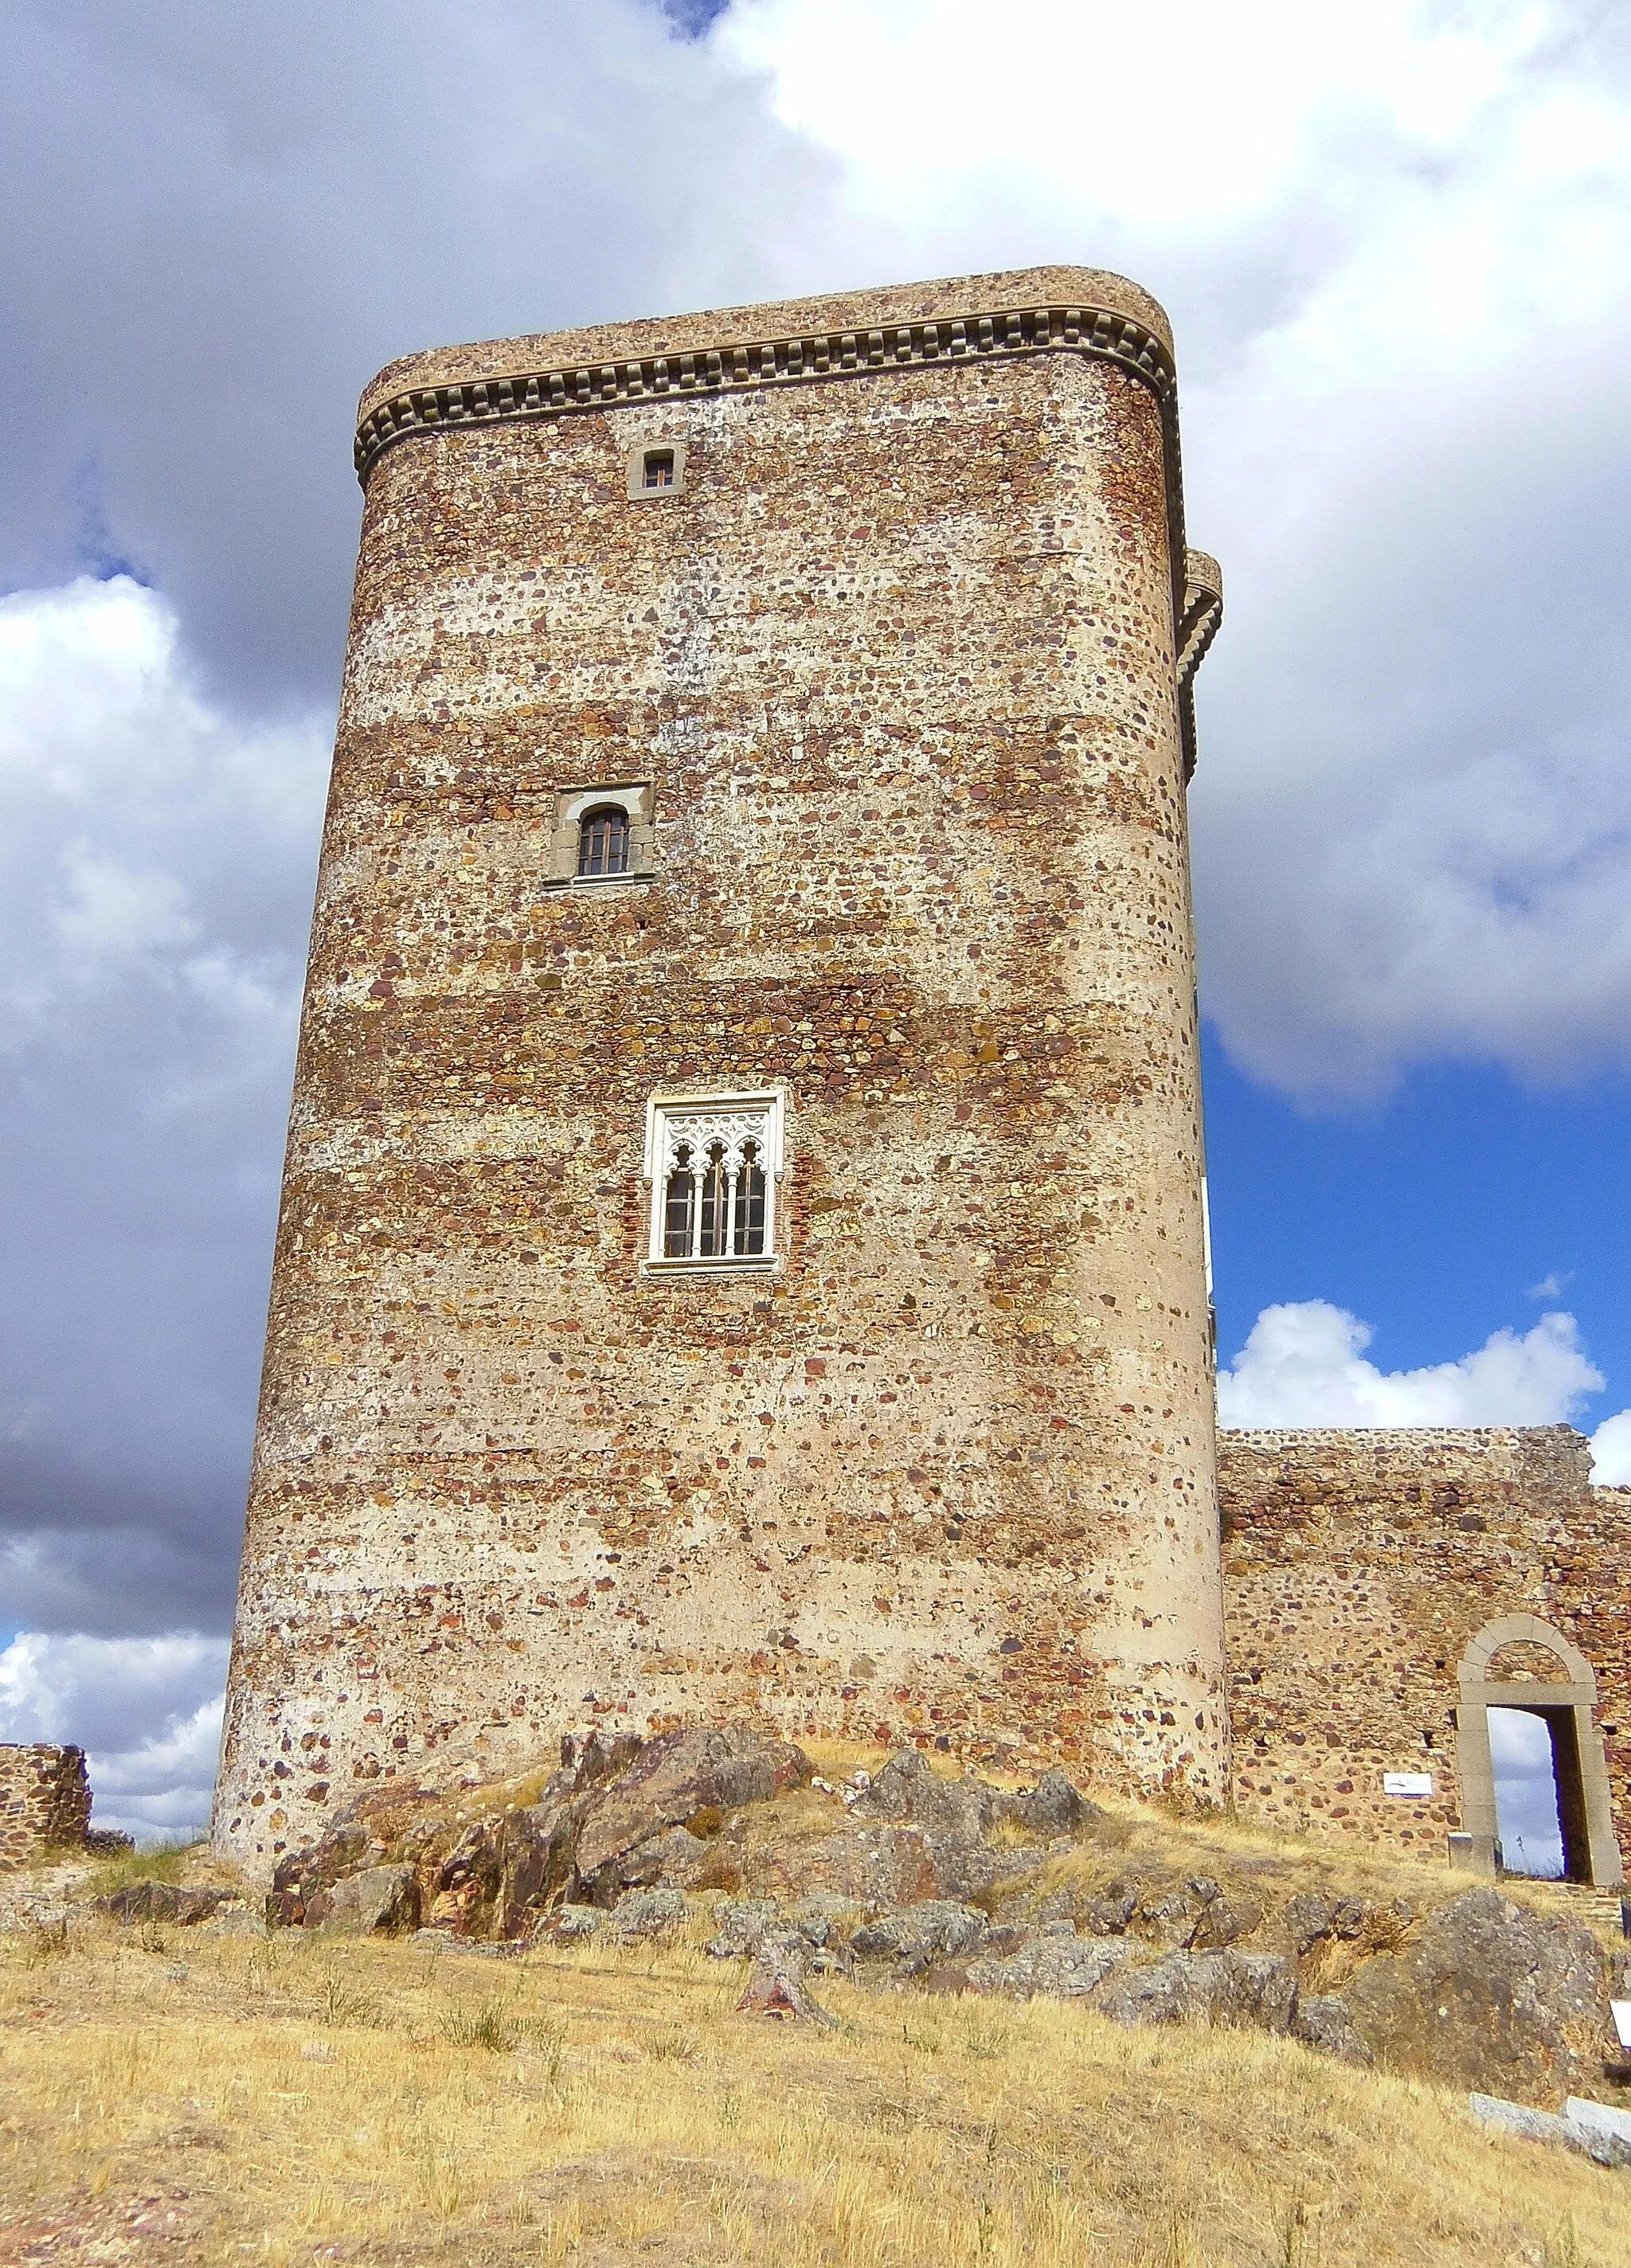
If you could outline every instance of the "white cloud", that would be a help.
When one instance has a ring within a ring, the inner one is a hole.
[[[1274,1306],[1263,1310],[1234,1363],[1218,1374],[1220,1421],[1227,1427],[1543,1425],[1574,1418],[1586,1395],[1600,1390],[1605,1381],[1585,1355],[1573,1316],[1561,1313],[1545,1314],[1525,1335],[1500,1329],[1480,1349],[1458,1359],[1409,1371],[1384,1373],[1363,1357],[1374,1331],[1347,1311],[1321,1300]]]
[[[1598,1425],[1591,1438],[1594,1482],[1602,1486],[1631,1487],[1631,1409],[1608,1418]]]
[[[193,1636],[112,1640],[23,1631],[0,1654],[0,1740],[67,1742],[86,1749],[96,1825],[122,1828],[142,1839],[201,1828],[207,1822],[219,1746],[227,1642]]]

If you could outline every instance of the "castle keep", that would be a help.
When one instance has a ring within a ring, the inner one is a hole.
[[[631,1731],[722,1718],[1032,1766],[1059,1760],[1097,1785],[1208,1802],[1231,1788],[1185,786],[1195,756],[1190,681],[1221,614],[1218,570],[1185,543],[1171,338],[1155,303],[1121,277],[1051,268],[447,350],[392,365],[361,402],[362,540],[305,1002],[216,1819],[217,1845],[262,1873],[372,1779],[491,1778],[531,1763],[568,1726]],[[1249,1807],[1427,1838],[1452,1831],[1458,1646],[1526,1615],[1517,1644],[1574,1650],[1555,1711],[1577,1710],[1582,1866],[1617,1870],[1595,1711],[1545,1537],[1577,1517],[1509,1447],[1488,1452],[1515,1541],[1489,1558],[1473,1634],[1388,1616],[1410,1571],[1376,1509],[1369,1588],[1344,1566],[1345,1452],[1328,1436],[1273,1436],[1228,1452],[1231,1656],[1246,1712],[1240,1793]],[[1433,1793],[1403,1812],[1369,1788],[1431,1734]],[[1321,1734],[1386,1656],[1356,1762]],[[1305,1593],[1319,1594],[1312,1684],[1287,1671]],[[1624,1618],[1600,1641],[1598,1672],[1624,1678]],[[1404,1500],[1407,1445],[1370,1491]],[[1469,1853],[1493,1864],[1492,1796]]]
[[[1170,340],[1159,308],[1120,278],[1050,269],[451,350],[388,369],[362,402],[363,534],[297,1075],[218,1820],[225,1845],[258,1861],[315,1830],[359,1773],[435,1774],[480,1737],[495,1768],[589,1717],[631,1728],[721,1712],[862,1736],[910,1724],[956,1747],[1081,1759],[1126,1787],[1221,1793],[1226,1746],[1185,784],[1191,740],[1183,681],[1217,611],[1215,573],[1184,551]]]

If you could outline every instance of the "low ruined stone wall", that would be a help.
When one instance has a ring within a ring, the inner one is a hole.
[[[1417,1850],[1437,1849],[1463,1825],[1457,1749],[1458,1668],[1471,1642],[1492,1624],[1514,1614],[1535,1615],[1580,1649],[1598,1679],[1596,1724],[1601,1734],[1620,1852],[1631,1844],[1631,1491],[1592,1488],[1588,1444],[1571,1427],[1537,1429],[1320,1431],[1221,1434],[1220,1481],[1236,1804],[1246,1815],[1295,1829],[1317,1824]],[[1538,1649],[1508,1647],[1498,1660],[1502,1677],[1545,1678]],[[1383,1774],[1430,1774],[1431,1796],[1387,1794]]]
[[[0,1867],[24,1863],[52,1847],[84,1845],[89,1828],[92,1798],[84,1751],[76,1746],[0,1744]]]

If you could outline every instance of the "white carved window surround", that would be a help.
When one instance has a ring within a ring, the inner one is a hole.
[[[691,1092],[656,1096],[648,1104],[643,1173],[651,1196],[646,1268],[656,1272],[762,1270],[775,1267],[777,1193],[783,1169],[784,1092],[770,1089],[733,1094]]]

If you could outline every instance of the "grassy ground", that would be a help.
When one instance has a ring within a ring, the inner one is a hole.
[[[0,2263],[562,2264],[585,2268],[1391,2268],[1391,2264],[1476,2264],[1487,2268],[1617,2268],[1631,2260],[1631,2177],[1475,2128],[1457,2095],[1336,2066],[1292,2044],[1250,2034],[1119,2031],[1081,2008],[872,1993],[821,1980],[838,2029],[824,2035],[734,2015],[739,1968],[707,1961],[693,1943],[619,1954],[600,1946],[501,1962],[392,1944],[70,1923],[0,1936]]]

